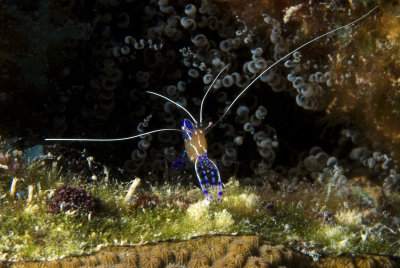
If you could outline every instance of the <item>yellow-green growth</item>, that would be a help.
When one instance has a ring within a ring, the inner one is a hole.
[[[368,192],[361,187],[353,187],[354,191],[351,200],[339,195],[334,188],[327,199],[328,186],[313,186],[290,194],[261,190],[251,187],[242,187],[233,179],[225,185],[223,203],[207,202],[199,189],[164,185],[145,192],[139,186],[129,200],[125,199],[131,183],[123,184],[115,182],[111,179],[108,183],[85,183],[67,178],[54,171],[44,169],[38,163],[22,168],[18,175],[19,181],[15,184],[14,175],[4,173],[0,174],[0,248],[2,260],[10,261],[25,260],[50,260],[72,255],[80,255],[113,245],[126,245],[171,239],[186,239],[194,236],[212,234],[238,234],[256,235],[273,243],[295,245],[299,241],[303,241],[304,252],[316,258],[322,254],[363,253],[388,254],[400,257],[400,249],[394,246],[397,241],[395,235],[398,231],[392,228],[392,222],[383,215],[373,214],[369,206],[364,207],[357,204],[363,203]],[[100,200],[102,205],[100,210],[92,214],[81,211],[64,211],[57,214],[48,213],[48,202],[57,186],[67,184],[72,187],[80,186]],[[235,244],[235,253],[249,256],[259,244],[256,238],[241,245]],[[397,208],[400,198],[399,194],[391,193],[390,200],[382,190],[382,198]],[[212,249],[202,253],[208,255],[211,260],[219,255],[220,248],[217,244]],[[326,211],[333,212],[332,221],[326,222],[315,216]],[[183,249],[176,253],[178,263],[186,262],[189,253]],[[171,257],[160,248],[157,254],[163,264]],[[128,263],[137,261],[136,255],[124,255],[117,258],[123,258]],[[110,263],[115,263],[115,255],[101,256]],[[226,249],[231,242],[227,241],[222,247]],[[15,190],[9,191],[14,181]],[[312,244],[312,250],[306,247]],[[94,262],[92,258],[85,262]],[[141,202],[140,206],[135,202]]]

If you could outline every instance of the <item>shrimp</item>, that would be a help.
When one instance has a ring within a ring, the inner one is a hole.
[[[229,63],[220,71],[205,93],[201,102],[199,116],[199,121],[184,107],[178,103],[158,93],[151,91],[146,91],[146,93],[155,95],[164,99],[174,104],[188,114],[191,119],[184,118],[180,129],[159,129],[139,134],[134,136],[111,139],[87,139],[53,138],[46,138],[45,141],[58,141],[99,142],[107,142],[131,140],[143,136],[158,132],[169,131],[178,131],[182,134],[187,155],[194,166],[197,177],[202,191],[208,200],[222,201],[223,191],[223,187],[219,171],[214,161],[208,155],[207,147],[206,132],[220,123],[240,97],[264,74],[276,65],[280,63],[304,47],[326,36],[357,23],[361,20],[368,16],[378,8],[378,5],[359,18],[345,25],[332,30],[316,37],[294,49],[276,61],[265,69],[245,87],[227,107],[221,117],[213,124],[211,123],[206,126],[203,125],[203,108],[206,97],[221,74],[225,70],[229,67]]]

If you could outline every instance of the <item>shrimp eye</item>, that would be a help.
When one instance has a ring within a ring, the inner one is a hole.
[[[188,119],[184,119],[182,125],[182,127],[186,127],[189,131],[193,132],[194,130],[194,126],[192,122]]]
[[[192,138],[192,134],[194,131],[194,127],[192,122],[188,119],[184,119],[184,120],[181,126],[181,130],[182,135],[185,140],[187,139],[191,139]]]

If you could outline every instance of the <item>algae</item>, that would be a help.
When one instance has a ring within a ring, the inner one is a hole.
[[[0,178],[1,200],[0,216],[1,230],[0,252],[2,261],[20,261],[55,260],[66,256],[87,254],[108,246],[139,244],[167,240],[181,240],[196,236],[216,234],[229,234],[256,235],[271,243],[287,245],[316,259],[326,255],[333,256],[345,254],[387,254],[393,256],[400,256],[398,234],[399,230],[394,229],[398,216],[389,217],[378,205],[367,198],[368,191],[360,186],[349,187],[346,195],[340,195],[338,189],[331,187],[328,198],[328,186],[317,185],[301,187],[295,192],[273,191],[267,188],[243,187],[233,178],[225,185],[223,202],[206,201],[200,190],[193,187],[175,186],[167,184],[155,186],[147,190],[140,186],[127,202],[124,200],[131,184],[121,183],[112,179],[108,182],[87,183],[81,180],[73,180],[63,175],[56,169],[49,169],[37,162],[24,166],[20,169],[14,191],[19,194],[10,194],[10,188],[15,174],[2,173]],[[55,214],[49,213],[48,205],[56,187],[64,184],[83,188],[101,201],[101,207],[98,211],[91,213],[79,210],[65,211]],[[389,200],[383,192],[381,197],[396,207],[399,202],[399,196],[392,192]],[[27,196],[29,187],[33,189],[31,198]]]

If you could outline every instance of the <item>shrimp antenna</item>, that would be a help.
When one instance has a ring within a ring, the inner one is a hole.
[[[217,80],[221,74],[230,64],[230,63],[228,64],[218,73],[216,77],[213,81],[204,95],[202,101],[201,100],[200,113],[200,125],[202,122],[202,115],[203,105],[206,97],[213,86],[214,84]]]
[[[156,130],[155,130],[143,133],[138,135],[127,137],[122,138],[106,139],[93,139],[65,138],[45,138],[44,141],[70,141],[89,142],[106,142],[123,141],[133,139],[150,134],[157,132],[166,131],[182,131],[179,129],[158,129]]]
[[[195,123],[196,125],[197,123],[197,122],[190,112],[185,108],[181,105],[174,101],[170,99],[169,98],[162,95],[161,94],[150,91],[146,91],[146,93],[148,93],[158,96],[167,100],[174,104],[178,107],[185,111],[193,120]]]
[[[331,34],[342,29],[350,26],[357,23],[358,22],[366,17],[378,8],[378,6],[376,6],[368,12],[359,18],[345,25],[330,31],[326,33],[316,37],[313,39],[303,44],[290,52],[278,60],[276,61],[262,72],[242,90],[239,94],[232,102],[227,108],[223,114],[218,120],[218,121],[208,128],[212,127],[211,128],[217,125],[224,117],[235,103],[246,91],[249,87],[265,73],[273,67],[284,60],[297,51],[315,41],[321,38]]]

